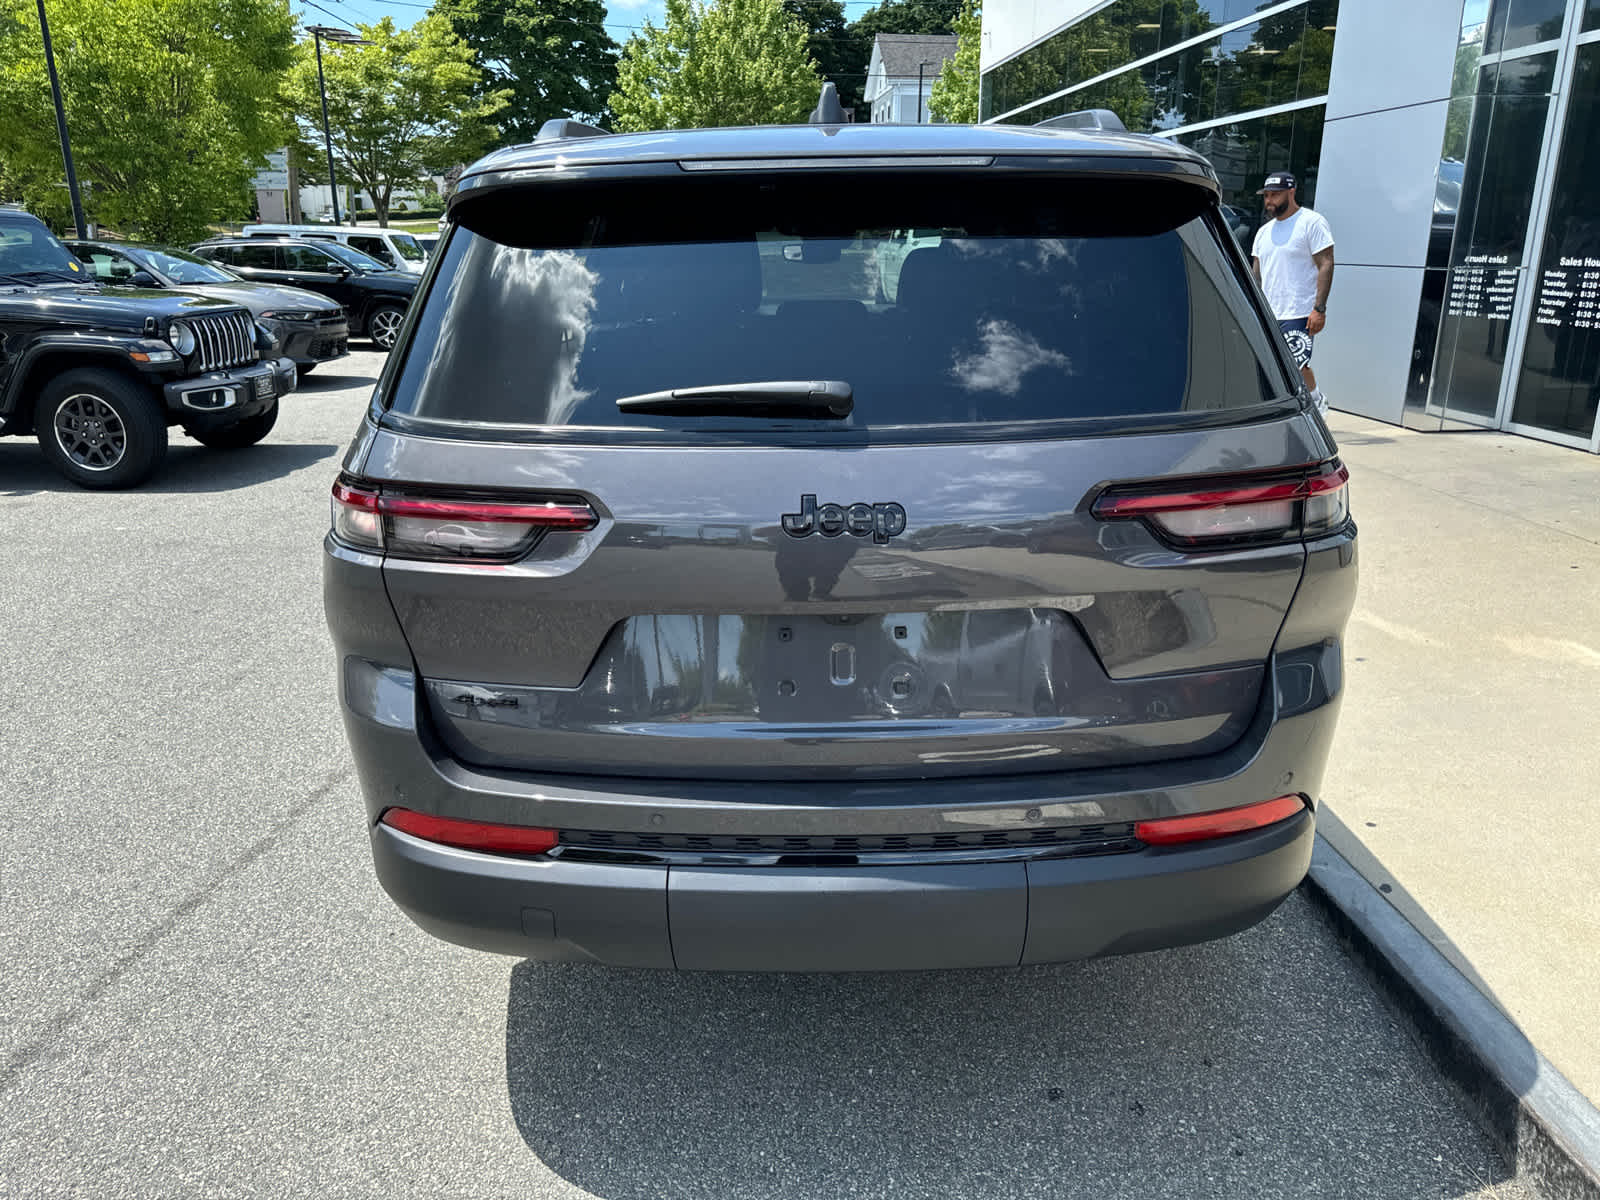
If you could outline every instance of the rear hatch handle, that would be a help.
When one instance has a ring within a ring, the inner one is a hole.
[[[833,420],[847,418],[853,412],[853,391],[849,382],[835,381],[767,381],[704,386],[641,394],[619,398],[615,404],[622,412],[682,416],[706,416],[788,417]]]

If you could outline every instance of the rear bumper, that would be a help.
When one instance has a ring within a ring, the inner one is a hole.
[[[423,929],[446,940],[480,949],[551,961],[593,961],[617,966],[742,971],[855,971],[1017,966],[1163,948],[1236,933],[1268,915],[1305,876],[1312,849],[1314,817],[1309,810],[1266,829],[1205,843],[1098,857],[903,867],[775,868],[607,864],[491,856],[430,844],[379,824],[371,830],[377,876],[393,900]]]
[[[1266,916],[1302,880],[1310,860],[1314,816],[1342,695],[1342,631],[1353,601],[1356,566],[1353,532],[1310,547],[1304,586],[1281,630],[1255,715],[1237,743],[1215,754],[1119,767],[942,779],[756,781],[602,777],[475,768],[453,758],[431,727],[413,669],[395,647],[402,646],[375,557],[330,545],[324,561],[330,627],[340,651],[342,716],[363,787],[377,876],[396,903],[427,931],[458,944],[525,957],[684,969],[767,970],[882,970],[1042,963],[1185,944],[1238,932]],[[718,861],[720,842],[698,856],[664,852],[651,861],[580,861],[573,856],[518,859],[451,849],[412,838],[377,822],[391,805],[463,819],[578,831],[607,831],[706,839],[734,837],[907,838],[1105,826],[1233,808],[1290,793],[1308,797],[1312,808],[1266,829],[1207,842],[1068,857],[964,851],[947,859],[924,854],[914,866],[870,860],[764,864]]]

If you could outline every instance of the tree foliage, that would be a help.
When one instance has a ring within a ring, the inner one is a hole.
[[[84,186],[86,215],[123,232],[165,242],[204,237],[211,222],[248,216],[251,176],[267,151],[283,145],[289,126],[278,97],[279,83],[293,56],[294,21],[284,0],[52,0],[47,8],[76,169]],[[0,0],[0,174],[10,198],[61,224],[70,210],[35,0]]]
[[[475,158],[500,136],[494,120],[510,99],[506,89],[483,89],[483,72],[475,65],[473,50],[456,34],[447,18],[432,12],[408,29],[397,30],[391,18],[358,28],[368,47],[323,42],[322,55],[334,156],[341,183],[354,183],[370,197],[380,225],[387,225],[392,193],[456,163]],[[299,161],[310,161],[322,139],[322,112],[314,47],[308,43],[300,46],[287,85],[289,99],[308,145],[301,148]]]
[[[665,24],[658,29],[651,21],[625,45],[618,70],[618,86],[611,99],[614,127],[625,131],[802,122],[817,103],[821,81],[807,47],[807,31],[782,5],[781,0],[720,0],[705,5],[696,0],[666,0]]]
[[[456,32],[474,49],[486,73],[477,93],[480,102],[499,90],[509,93],[509,103],[497,119],[505,142],[531,141],[545,120],[571,116],[596,120],[604,114],[616,80],[618,46],[605,30],[606,9],[601,0],[451,0],[435,9],[447,13]]]
[[[841,104],[848,110],[861,104],[871,50],[871,38],[862,34],[847,22],[842,0],[782,0],[785,9],[808,30],[807,49],[817,64],[822,79],[836,83]]]
[[[929,102],[930,111],[943,120],[952,123],[974,123],[978,121],[979,103],[981,32],[981,0],[966,0],[955,22],[958,44],[954,56],[946,62],[940,74],[933,84]]]
[[[877,33],[946,35],[955,31],[955,22],[963,7],[963,0],[884,0],[884,2],[862,14],[853,27],[865,39],[869,55],[873,39]]]

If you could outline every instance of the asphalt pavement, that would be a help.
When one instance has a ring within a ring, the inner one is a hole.
[[[0,1197],[717,1197],[1251,1197],[1525,1197],[1486,1139],[1313,907],[1298,894],[1262,926],[1228,941],[1159,954],[1027,970],[868,976],[713,976],[545,966],[457,950],[416,931],[384,898],[371,873],[357,787],[339,727],[318,577],[328,489],[381,364],[364,351],[307,379],[261,447],[220,454],[177,435],[162,475],[137,493],[91,494],[62,483],[29,440],[0,440],[0,1043]]]

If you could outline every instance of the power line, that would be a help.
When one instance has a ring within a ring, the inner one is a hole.
[[[446,15],[453,13],[498,13],[503,16],[508,10],[496,4],[486,5],[475,4],[469,9],[441,1],[433,4],[422,3],[418,0],[381,0],[383,4],[427,11],[436,11]],[[854,44],[861,35],[834,35],[807,32],[807,40],[843,44]],[[544,15],[545,21],[567,24],[583,29],[592,29],[593,25],[572,18]],[[314,0],[299,0],[304,4],[340,21],[349,22],[349,16],[334,13]],[[603,29],[642,32],[646,26],[606,22],[601,25]],[[841,78],[867,76],[863,73],[835,73]],[[875,0],[843,0],[844,3],[875,3]],[[349,0],[335,0],[343,4]]]

